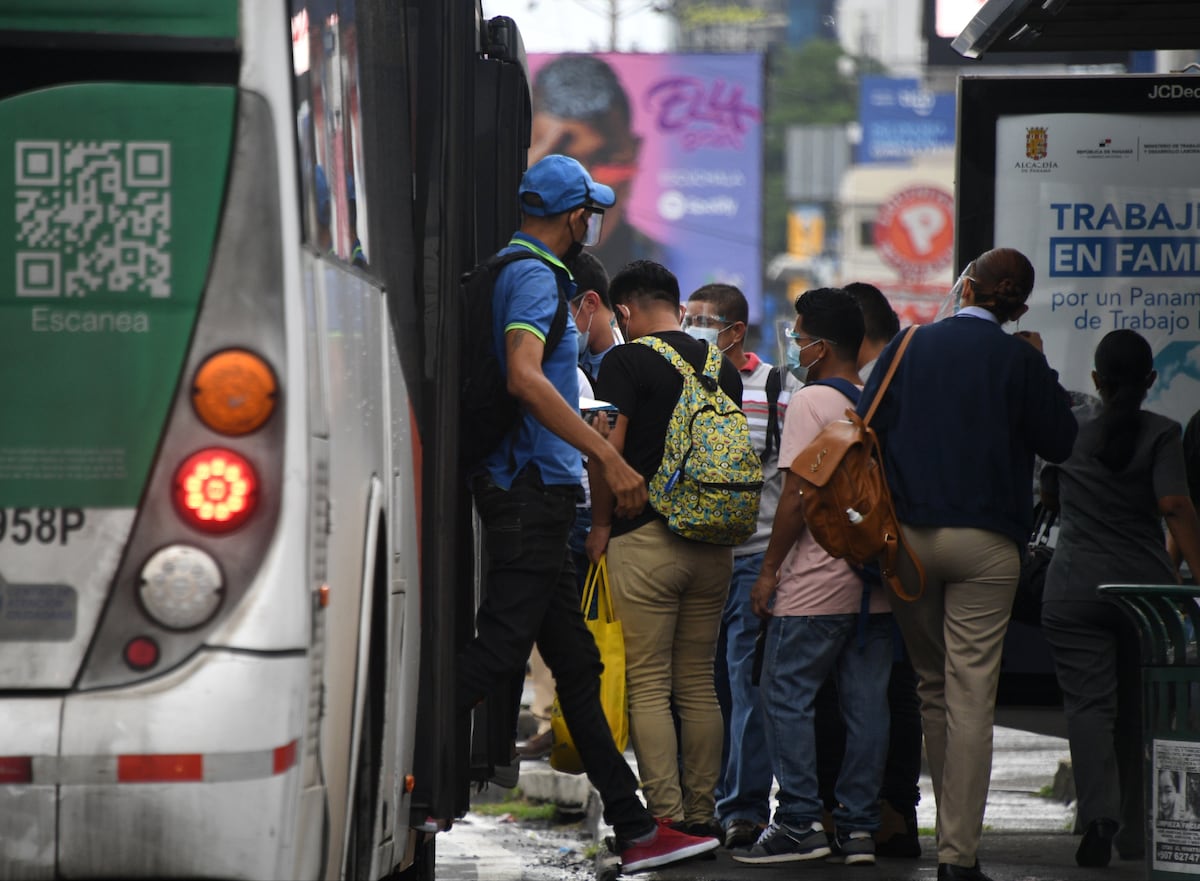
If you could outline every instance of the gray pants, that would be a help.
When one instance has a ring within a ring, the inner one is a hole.
[[[1078,804],[1078,821],[1081,828],[1097,818],[1114,819],[1122,824],[1115,843],[1120,853],[1136,853],[1144,848],[1143,765],[1141,753],[1141,689],[1138,633],[1114,602],[1099,600],[1053,600],[1043,603],[1042,630],[1053,651],[1058,683],[1062,690]]]

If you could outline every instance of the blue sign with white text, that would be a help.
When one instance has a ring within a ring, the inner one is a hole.
[[[856,148],[855,161],[859,164],[904,161],[918,154],[954,148],[956,101],[954,93],[936,93],[923,88],[916,78],[862,77],[860,85],[860,119],[862,138]]]

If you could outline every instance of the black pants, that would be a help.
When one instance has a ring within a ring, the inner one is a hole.
[[[637,781],[622,754],[616,748],[599,699],[599,677],[602,666],[594,640],[583,622],[574,568],[566,542],[575,515],[576,491],[574,486],[545,486],[535,471],[525,470],[515,479],[510,490],[502,490],[487,477],[479,479],[473,489],[476,505],[484,526],[489,560],[486,594],[477,616],[477,635],[457,656],[456,710],[464,715],[498,685],[508,688],[514,672],[523,668],[535,643],[555,678],[560,706],[588,775],[604,802],[604,818],[622,840],[652,832],[655,823],[637,796]]]

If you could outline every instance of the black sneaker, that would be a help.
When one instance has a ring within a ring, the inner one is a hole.
[[[724,830],[716,819],[698,822],[674,822],[670,824],[674,830],[696,837],[708,837],[715,838],[719,841],[723,841],[725,836]]]
[[[833,840],[832,853],[828,860],[832,862],[838,862],[847,865],[873,865],[875,861],[876,848],[872,833],[868,831],[854,831],[847,833],[843,833],[839,830]]]
[[[797,830],[779,823],[771,823],[751,848],[734,851],[732,855],[734,860],[750,864],[765,864],[816,859],[827,856],[831,853],[828,837],[820,823],[814,823],[809,830]]]
[[[755,821],[743,818],[739,818],[730,821],[724,828],[724,844],[727,849],[747,848],[753,845],[758,839],[765,827]]]

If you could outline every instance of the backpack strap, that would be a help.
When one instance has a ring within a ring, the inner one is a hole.
[[[656,336],[648,335],[634,340],[634,342],[644,344],[660,354],[669,361],[684,378],[690,375],[695,376],[703,387],[711,394],[719,389],[719,374],[723,355],[716,346],[709,344],[704,371],[700,373],[670,345]]]
[[[861,389],[849,381],[839,377],[835,377],[823,380],[816,380],[807,384],[809,386],[825,386],[833,388],[840,392],[851,401],[853,405],[857,406],[861,397]]]
[[[710,343],[706,343],[707,347],[706,362],[705,361],[704,375],[711,378],[715,382],[719,382],[719,374],[724,356],[718,347]]]
[[[781,364],[773,368],[769,371],[765,388],[767,403],[768,414],[765,432],[766,437],[764,449],[761,459],[765,461],[774,452],[778,451],[781,438],[781,429],[778,411],[778,403],[782,388],[782,372],[784,368]]]
[[[495,284],[502,269],[515,262],[527,259],[537,259],[553,271],[559,295],[557,308],[544,343],[542,361],[544,365],[565,335],[568,307],[565,286],[566,281],[558,268],[531,249],[521,246],[519,250],[493,255],[486,261],[493,274],[493,299],[495,294]]]
[[[923,566],[901,534],[890,537],[886,547],[880,558],[881,574],[899,598],[907,602],[918,601],[924,593],[926,578]],[[906,332],[873,399],[866,415],[862,420],[864,428],[867,428],[895,373],[902,356],[917,330],[917,325],[913,325]],[[901,550],[907,554],[914,566],[918,577],[918,588],[915,594],[907,593],[897,573],[897,566]],[[882,451],[876,447],[876,453],[882,466]]]
[[[695,375],[696,371],[672,346],[656,336],[648,335],[637,338],[634,342],[646,345],[661,355],[673,365],[681,374],[686,375],[690,374]]]
[[[863,419],[863,424],[868,426],[894,375],[902,357],[917,329],[917,325],[912,325],[905,334],[894,356],[882,381],[875,394],[867,413]]]

